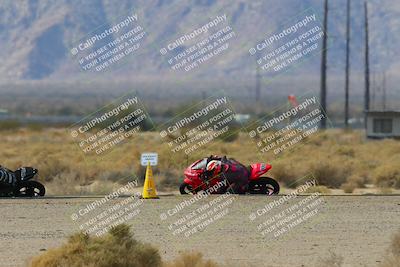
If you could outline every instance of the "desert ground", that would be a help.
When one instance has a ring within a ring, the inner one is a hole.
[[[162,221],[160,214],[164,214],[186,200],[191,200],[191,196],[163,196],[157,200],[144,200],[140,207],[140,213],[127,222],[132,225],[135,237],[139,240],[147,242],[158,248],[163,257],[168,260],[185,251],[201,251],[205,257],[228,266],[323,266],[326,259],[333,258],[342,259],[343,266],[377,266],[383,261],[393,233],[397,231],[400,224],[400,196],[369,195],[359,196],[352,195],[342,196],[319,196],[321,202],[318,208],[318,214],[295,226],[287,232],[277,237],[270,235],[262,236],[257,226],[260,218],[268,218],[268,213],[254,221],[249,220],[249,215],[263,208],[269,203],[279,200],[283,195],[270,197],[260,196],[230,196],[232,200],[227,207],[228,212],[223,216],[198,232],[186,237],[182,234],[174,235],[169,228],[174,221],[174,216]],[[0,199],[1,220],[0,218],[1,229],[0,266],[25,266],[31,257],[53,247],[61,245],[69,235],[79,230],[79,225],[70,218],[73,213],[100,198],[49,197],[41,199]],[[275,212],[279,212],[307,198],[307,196],[298,196],[275,208]],[[191,204],[190,210],[196,209],[208,202],[215,200],[219,196],[211,196]],[[113,199],[104,204],[100,209],[106,209],[116,204],[117,200]],[[189,208],[182,211],[189,212]]]

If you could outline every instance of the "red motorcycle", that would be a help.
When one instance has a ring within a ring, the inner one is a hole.
[[[209,161],[217,159],[221,160],[221,157],[215,156],[211,158],[204,158],[196,161],[189,166],[184,172],[185,177],[183,182],[180,187],[180,194],[188,194],[190,193],[195,194],[201,191],[205,191],[215,186],[220,185],[223,175],[222,175],[215,179],[208,179],[206,167]],[[248,185],[243,193],[254,194],[263,194],[270,195],[279,193],[280,187],[277,181],[269,177],[260,177],[272,168],[271,164],[262,163],[254,163],[247,167],[233,159],[226,159],[228,164],[239,164],[247,169],[247,173]],[[222,194],[226,192],[229,186],[224,187],[218,187],[218,190],[208,191],[212,194]]]

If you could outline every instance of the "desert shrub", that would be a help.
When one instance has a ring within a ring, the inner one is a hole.
[[[30,123],[26,126],[28,130],[40,132],[44,130],[45,126],[45,125],[38,123]]]
[[[393,189],[391,188],[386,187],[382,187],[380,188],[379,189],[379,193],[382,194],[391,194],[393,193]]]
[[[167,171],[161,173],[157,178],[159,181],[160,189],[164,190],[169,189],[175,189],[179,187],[183,180],[183,172],[180,176],[178,173],[171,170],[167,170]]]
[[[348,145],[343,145],[345,146],[340,146],[337,150],[337,152],[338,154],[350,157],[354,157],[355,156],[355,152],[353,148]]]
[[[356,184],[353,182],[347,182],[343,184],[342,183],[341,189],[346,193],[353,193],[353,191],[357,188],[357,184]]]
[[[305,193],[310,193],[310,194],[314,193],[329,194],[331,193],[331,190],[325,186],[312,186],[307,189]]]
[[[8,121],[4,121],[0,122],[0,131],[10,131],[18,129],[21,126],[19,122],[15,120],[6,120]]]
[[[143,131],[154,131],[155,129],[153,122],[152,122],[147,116],[141,124],[141,126],[140,130]]]
[[[145,267],[149,266],[160,267],[162,266],[161,258],[157,250],[149,245],[141,243],[133,238],[128,225],[123,224],[112,228],[106,235],[99,237],[93,237],[86,234],[80,233],[74,235],[69,238],[68,242],[59,248],[52,249],[34,258],[29,265],[32,267],[57,267],[61,266],[78,267],[108,267],[112,266],[129,267]]]
[[[319,132],[313,135],[311,139],[310,137],[310,144],[316,145],[318,146],[320,145],[327,140],[328,140],[329,137],[326,131],[319,131]]]
[[[366,179],[366,178],[362,173],[361,175],[353,174],[348,178],[347,183],[351,183],[355,185],[356,187],[361,188],[365,187]]]
[[[282,161],[274,163],[273,167],[271,171],[276,179],[280,182],[284,183],[287,187],[294,188],[299,185],[295,183],[296,180],[300,178],[293,165],[287,162]]]
[[[374,172],[375,176],[375,182],[377,186],[382,187],[391,187],[400,188],[400,170],[398,164],[397,165],[393,163],[387,163],[385,164],[380,166],[376,168]]]
[[[60,173],[50,180],[45,180],[46,194],[49,195],[61,195],[76,194],[80,194],[81,190],[77,188],[77,184],[76,182],[78,174],[77,172],[70,172],[68,173]],[[42,174],[40,177],[43,178]]]
[[[240,133],[238,139],[233,142],[224,142],[219,140],[194,151],[188,155],[184,153],[173,153],[165,141],[158,133],[148,132],[141,132],[131,137],[128,142],[115,147],[103,157],[84,155],[65,129],[44,129],[40,133],[27,128],[23,128],[16,131],[4,131],[0,136],[0,164],[14,170],[21,166],[33,166],[39,169],[39,179],[45,183],[46,187],[50,183],[66,194],[80,192],[79,186],[88,186],[95,181],[120,183],[124,184],[127,180],[119,178],[136,174],[142,180],[144,176],[145,168],[140,165],[139,159],[142,152],[147,151],[155,151],[159,153],[159,165],[153,170],[156,179],[161,178],[157,182],[157,187],[165,176],[163,187],[177,190],[176,185],[182,180],[183,170],[196,159],[214,154],[226,154],[245,164],[261,161],[270,162],[274,166],[268,174],[275,178],[280,182],[293,188],[300,185],[291,183],[309,174],[316,174],[320,185],[339,188],[341,184],[351,181],[362,187],[366,183],[374,183],[386,188],[396,185],[397,170],[400,160],[400,142],[392,140],[370,141],[361,138],[362,132],[346,133],[346,138],[337,135],[344,135],[339,131],[329,130],[315,134],[305,145],[298,145],[282,153],[277,160],[271,160],[276,158],[272,151],[265,153],[260,157],[253,153],[254,141],[246,133]],[[353,153],[348,147],[354,151],[354,157],[348,156]],[[156,175],[157,167],[160,173]],[[319,144],[312,141],[317,139]],[[339,178],[339,182],[334,181]]]
[[[115,191],[116,189],[116,184],[111,182],[105,181],[96,181],[91,184],[86,186],[77,187],[80,189],[80,194],[87,195],[104,195],[109,194]]]
[[[129,226],[124,223],[110,229],[108,233],[100,237],[94,237],[81,232],[70,236],[67,243],[58,248],[51,249],[38,256],[34,257],[29,264],[30,267],[60,267],[62,266],[75,267],[149,267],[219,267],[216,263],[204,259],[201,253],[184,253],[171,262],[163,263],[159,254],[158,250],[147,244],[145,244],[134,239]]]
[[[202,254],[200,253],[183,253],[183,254],[172,262],[165,265],[165,267],[217,267],[219,266],[215,263],[209,260],[204,260]]]
[[[66,172],[70,172],[68,171],[72,170],[73,166],[71,166],[66,162],[60,160],[55,157],[50,157],[43,160],[42,160],[38,163],[37,167],[39,170],[39,174],[41,178],[45,181],[52,181],[55,177],[61,173]]]
[[[353,174],[348,178],[346,182],[342,184],[341,189],[346,193],[353,193],[353,191],[357,188],[361,188],[365,187],[365,177],[362,175]]]
[[[321,162],[314,163],[311,167],[311,171],[317,180],[318,184],[328,186],[328,187],[339,188],[341,184],[345,182],[347,177],[349,176],[349,171],[347,167],[343,163],[339,164],[339,163],[335,164],[335,161],[332,161],[327,158],[325,161]]]
[[[240,127],[232,125],[229,125],[229,127],[228,131],[218,136],[217,139],[224,141],[222,142],[230,143],[235,141],[239,138],[240,128]]]
[[[105,181],[109,181],[121,184],[125,184],[133,179],[132,177],[134,176],[134,171],[130,168],[123,168],[125,169],[110,170],[112,169],[104,171],[99,174],[99,179]]]

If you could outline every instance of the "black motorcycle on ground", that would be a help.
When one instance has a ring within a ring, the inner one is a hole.
[[[23,167],[13,172],[16,177],[16,181],[14,184],[10,184],[0,183],[0,197],[40,197],[45,195],[45,189],[44,185],[37,181],[31,180],[33,178],[37,175],[38,171],[37,169],[30,167]]]

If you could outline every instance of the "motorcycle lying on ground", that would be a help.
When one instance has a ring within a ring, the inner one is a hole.
[[[23,167],[13,172],[16,177],[16,181],[15,184],[0,184],[0,197],[40,197],[45,195],[45,189],[44,185],[37,181],[31,180],[33,178],[38,174],[38,170],[34,168],[30,167]]]
[[[219,183],[221,178],[207,180],[205,179],[206,173],[206,167],[210,159],[211,158],[204,158],[196,161],[189,166],[184,172],[184,180],[180,187],[180,194],[188,194],[190,193],[195,194],[201,191],[204,191],[214,186]],[[258,194],[271,195],[279,193],[280,187],[277,181],[270,177],[261,177],[273,167],[269,164],[263,163],[254,163],[247,167],[248,175],[248,185],[245,190],[244,194]],[[211,194],[222,194],[227,192],[228,186],[215,191],[211,191]],[[242,164],[233,159],[227,159],[228,163]]]

